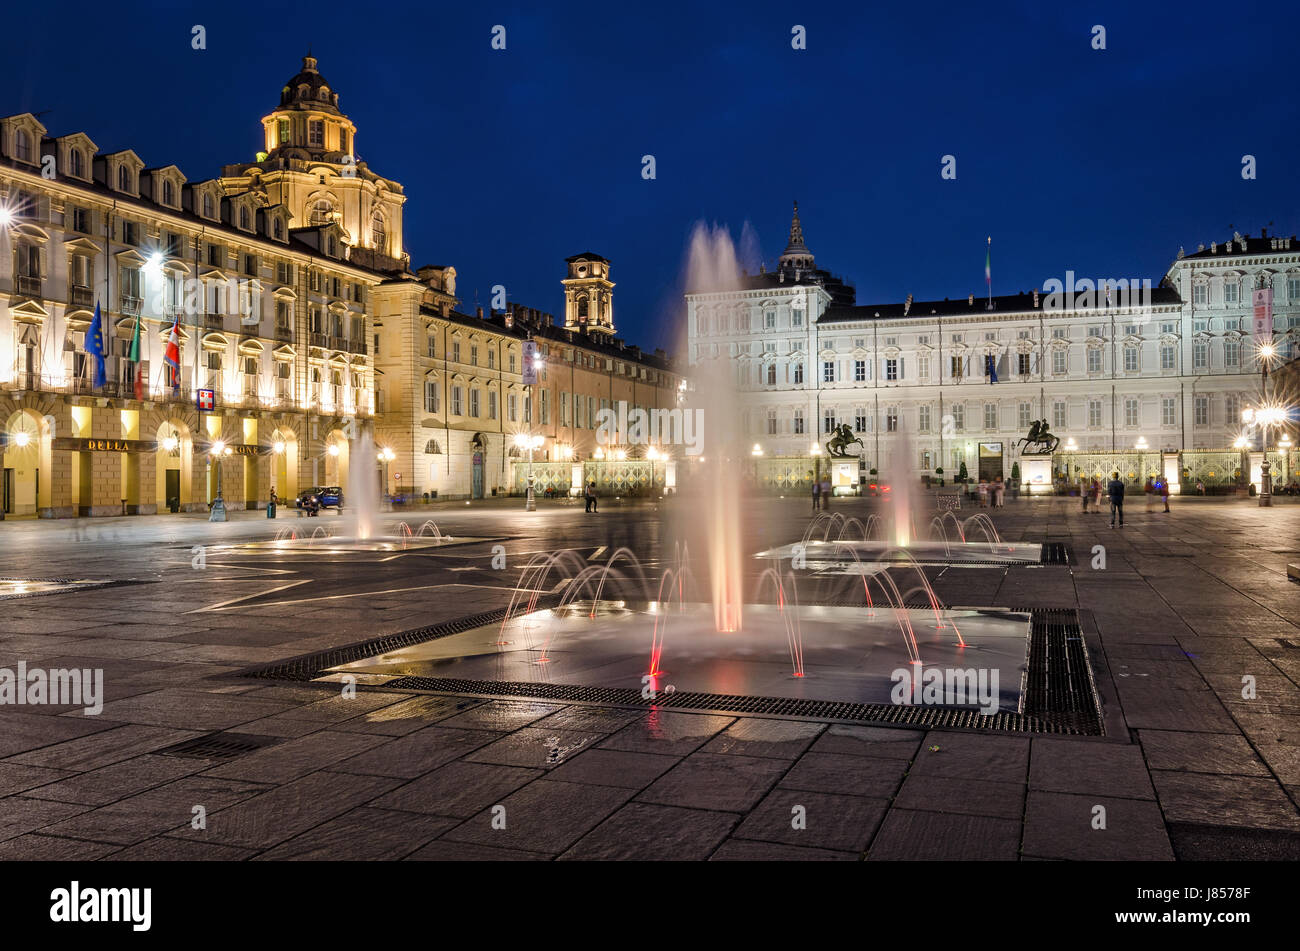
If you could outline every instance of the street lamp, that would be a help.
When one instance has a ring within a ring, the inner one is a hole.
[[[653,496],[655,490],[655,468],[654,464],[657,459],[661,458],[661,454],[657,449],[652,446],[647,450],[646,457],[650,463],[650,491]]]
[[[233,449],[220,439],[212,443],[209,453],[214,457],[216,468],[217,481],[216,490],[216,497],[212,504],[209,520],[211,522],[227,522],[227,514],[224,502],[222,488],[222,459],[233,454]]]
[[[525,511],[536,511],[532,466],[534,450],[541,447],[544,441],[543,436],[523,433],[517,433],[514,438],[515,446],[528,451],[528,467]]]

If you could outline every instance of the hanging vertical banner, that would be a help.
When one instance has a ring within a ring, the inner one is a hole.
[[[1273,292],[1271,287],[1256,288],[1253,293],[1254,315],[1254,335],[1260,338],[1271,337],[1273,333],[1272,307],[1273,301]]]
[[[523,355],[522,382],[526,385],[536,384],[538,380],[536,363],[537,353],[537,344],[532,341],[525,341],[523,345]]]

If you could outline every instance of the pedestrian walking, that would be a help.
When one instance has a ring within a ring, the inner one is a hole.
[[[1005,487],[1001,476],[998,476],[991,487],[992,493],[992,501],[994,507],[1002,507]]]
[[[821,484],[821,496],[823,509],[828,509],[832,491],[831,484],[828,477],[823,477]]]
[[[1112,473],[1112,477],[1108,485],[1107,491],[1111,508],[1111,517],[1110,524],[1112,528],[1116,527],[1116,521],[1118,517],[1118,527],[1123,528],[1123,503],[1125,491],[1124,483],[1120,480],[1118,471]]]
[[[988,506],[989,489],[988,484],[985,480],[981,479],[978,485],[978,489],[979,507],[983,508]]]
[[[588,488],[590,495],[591,511],[594,513],[598,513],[598,498],[596,492],[596,484],[593,479],[589,484]]]
[[[821,483],[818,479],[814,478],[812,485],[812,511],[817,512],[821,506]]]
[[[1203,481],[1198,479],[1196,485],[1197,491],[1199,495],[1204,496],[1205,494],[1205,486]]]
[[[593,510],[594,494],[590,485],[584,485],[584,491],[585,513],[591,513]]]
[[[1162,478],[1159,483],[1160,489],[1160,493],[1163,503],[1163,510],[1166,514],[1170,512],[1169,503],[1169,497],[1170,491],[1168,482],[1166,478]]]
[[[1099,477],[1094,477],[1092,481],[1093,507],[1094,513],[1099,513],[1100,509],[1100,504],[1102,496],[1102,486]]]
[[[1092,490],[1091,484],[1085,480],[1080,487],[1080,492],[1082,503],[1082,513],[1088,514],[1088,505]]]

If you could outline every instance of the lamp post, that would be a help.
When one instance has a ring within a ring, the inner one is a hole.
[[[655,491],[655,461],[660,458],[660,454],[658,450],[652,446],[647,450],[646,457],[650,463],[650,491],[652,498]]]
[[[1291,480],[1290,459],[1290,453],[1292,446],[1292,442],[1289,436],[1284,434],[1278,442],[1278,448],[1282,451],[1284,464],[1284,486],[1289,485]]]
[[[532,466],[533,462],[533,452],[543,444],[544,440],[543,436],[524,433],[518,433],[514,438],[514,444],[521,449],[526,449],[528,453],[528,463],[525,511],[536,511]]]
[[[216,440],[209,449],[215,461],[217,478],[217,494],[212,506],[209,519],[210,522],[224,522],[228,520],[222,492],[223,459],[233,454],[233,449],[221,440]]]

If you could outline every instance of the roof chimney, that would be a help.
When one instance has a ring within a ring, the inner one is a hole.
[[[478,319],[483,319],[484,315],[483,307],[481,305],[476,308],[476,315]]]
[[[510,308],[505,311],[504,318],[504,324],[507,329],[512,329],[514,324],[514,319],[513,308]]]

